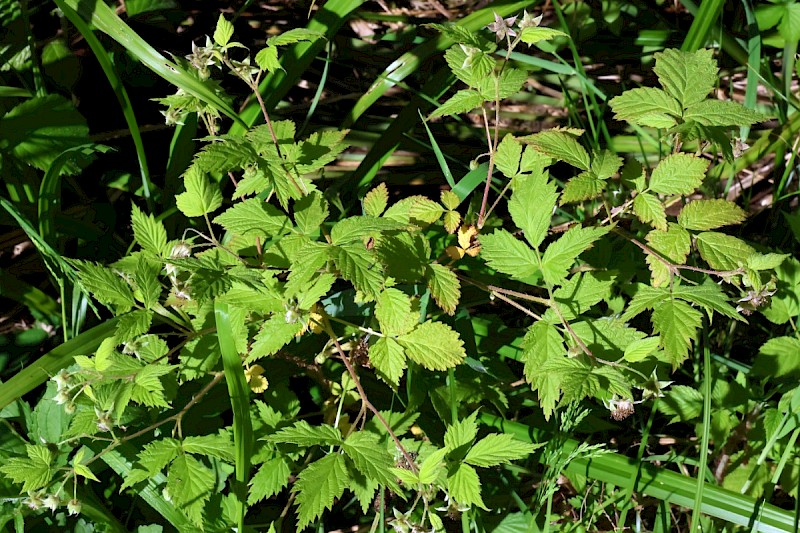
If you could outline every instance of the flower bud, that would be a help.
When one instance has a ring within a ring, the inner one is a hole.
[[[80,500],[72,498],[67,504],[67,508],[69,515],[76,515],[80,514],[82,506]]]
[[[53,494],[48,494],[45,498],[42,503],[44,507],[48,508],[51,512],[55,512],[61,503],[60,499],[57,495]]]

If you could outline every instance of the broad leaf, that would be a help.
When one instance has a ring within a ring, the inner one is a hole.
[[[460,281],[454,272],[448,268],[437,263],[432,263],[426,268],[425,275],[431,294],[439,307],[448,314],[453,315],[461,297]]]
[[[687,359],[692,341],[696,339],[697,329],[701,326],[702,318],[701,313],[682,301],[674,299],[668,299],[656,305],[652,315],[652,321],[655,331],[661,335],[661,342],[668,360],[672,363],[673,370]]]
[[[508,209],[514,222],[524,233],[525,238],[533,248],[537,248],[546,237],[558,196],[554,182],[548,181],[548,174],[544,171],[526,175],[518,175],[512,182],[513,193],[508,203]]]
[[[132,212],[131,216],[134,238],[144,250],[158,256],[164,253],[167,241],[167,234],[165,229],[163,223],[157,221],[153,215],[146,215],[134,204],[132,207]]]
[[[688,195],[695,191],[701,184],[709,164],[707,160],[686,153],[676,153],[668,156],[662,160],[654,170],[650,179],[649,186],[655,192],[668,195],[675,194]]]
[[[755,249],[751,246],[738,238],[717,232],[705,232],[698,235],[696,239],[697,248],[701,256],[712,268],[725,271],[738,269],[741,266],[746,264],[749,256],[755,253]]]
[[[270,237],[282,234],[286,230],[292,227],[288,218],[275,207],[258,198],[251,198],[237,203],[215,218],[214,222],[221,225],[228,231],[241,235],[255,234],[264,237]]]
[[[419,312],[413,312],[412,309],[411,299],[404,293],[398,289],[390,288],[383,291],[377,299],[375,309],[375,315],[380,325],[382,334],[391,336],[402,335],[411,331],[418,322],[419,318]]]
[[[258,471],[251,479],[248,500],[248,505],[252,505],[264,499],[267,499],[278,493],[288,485],[290,474],[289,468],[285,460],[281,457],[277,457],[266,462],[260,466]]]
[[[678,217],[678,223],[685,228],[691,230],[698,230],[702,231],[714,229],[727,225],[737,224],[745,220],[746,214],[742,209],[732,202],[721,199],[712,199],[710,200],[699,200],[691,202],[683,208]]]
[[[571,133],[565,131],[549,130],[521,138],[520,141],[528,143],[534,146],[537,150],[553,158],[564,161],[571,165],[584,170],[590,170],[590,157],[586,150]]]
[[[749,125],[766,120],[767,116],[747,108],[737,102],[708,99],[699,102],[688,107],[684,113],[684,119],[694,121],[704,126],[742,126]]]
[[[481,487],[479,478],[476,471],[469,465],[462,463],[456,467],[454,472],[447,477],[449,496],[461,505],[470,506],[474,505],[484,510],[488,510],[481,498]]]
[[[384,337],[380,337],[371,347],[369,351],[369,358],[372,365],[375,369],[378,376],[392,386],[397,387],[406,367],[406,359],[403,348],[395,339]]]
[[[477,90],[460,90],[432,113],[429,118],[434,118],[442,116],[448,116],[468,112],[480,106],[484,101],[483,97]]]
[[[299,475],[292,490],[297,493],[296,499],[298,504],[298,530],[302,530],[308,524],[320,516],[324,510],[330,509],[336,499],[341,497],[348,483],[348,475],[344,455],[337,453],[332,453],[308,465]]]
[[[218,209],[222,204],[222,196],[218,188],[210,183],[207,177],[193,166],[185,176],[184,183],[186,191],[176,196],[175,198],[178,209],[187,217],[198,217],[206,215]]]
[[[548,283],[555,284],[561,283],[567,275],[569,269],[574,263],[579,255],[590,247],[609,231],[609,227],[591,227],[585,228],[577,227],[569,230],[556,241],[549,245],[542,258],[542,271],[545,279]]]
[[[466,356],[462,341],[457,333],[447,325],[441,322],[426,321],[411,332],[399,337],[398,341],[405,349],[406,356],[413,361],[430,370],[445,370],[461,363]]]
[[[267,437],[267,441],[293,444],[304,447],[308,447],[316,445],[322,446],[333,445],[340,445],[342,440],[341,432],[335,427],[325,424],[321,424],[313,426],[301,419],[292,426],[281,429],[280,431]]]
[[[663,86],[669,94],[678,100],[685,108],[704,100],[709,93],[716,85],[718,81],[717,73],[718,69],[711,49],[702,49],[692,52],[688,52],[675,49],[668,49],[655,54],[655,65],[654,70]]]
[[[679,102],[673,97],[658,88],[637,88],[626,91],[608,102],[615,113],[614,119],[624,120],[630,123],[655,128],[670,128],[676,124],[676,117],[682,117],[682,108]]]
[[[606,186],[606,182],[596,177],[590,172],[583,172],[571,179],[566,183],[559,202],[560,205],[584,201],[598,197],[604,190]]]
[[[507,464],[512,461],[526,458],[531,453],[535,450],[537,446],[532,444],[523,442],[515,439],[510,434],[491,434],[478,441],[469,451],[464,459],[465,462],[474,466],[483,467],[490,467],[502,464]]]
[[[634,199],[633,206],[634,212],[641,222],[651,224],[658,230],[667,230],[667,221],[664,207],[660,200],[653,195],[646,193],[639,193]]]
[[[538,270],[538,262],[534,253],[525,243],[517,239],[511,234],[504,230],[496,230],[493,234],[480,236],[481,250],[481,255],[490,267],[517,279],[525,279],[535,274]]]

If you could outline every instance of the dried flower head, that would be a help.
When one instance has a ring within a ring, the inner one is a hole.
[[[516,21],[517,17],[515,16],[504,19],[495,12],[494,15],[495,21],[487,26],[488,29],[496,35],[496,41],[499,42],[509,37],[514,37],[518,34],[512,27]]]
[[[627,418],[634,413],[635,409],[633,400],[626,398],[619,398],[615,396],[615,397],[608,401],[604,402],[607,409],[609,409],[611,418],[617,421],[621,421]]]

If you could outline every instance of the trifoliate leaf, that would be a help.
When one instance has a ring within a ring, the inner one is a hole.
[[[568,270],[574,263],[579,255],[590,247],[610,230],[606,227],[592,227],[586,228],[576,227],[569,230],[556,241],[549,245],[542,258],[542,272],[545,280],[552,284],[560,284],[567,275]]]
[[[454,314],[456,307],[460,300],[461,292],[459,279],[453,271],[446,267],[437,263],[432,263],[426,268],[425,277],[427,284],[436,303],[442,310],[451,315]]]
[[[162,255],[166,247],[167,239],[167,234],[163,223],[157,221],[153,215],[146,215],[133,203],[131,216],[132,222],[132,227],[135,240],[144,250],[157,256]]]
[[[504,174],[507,178],[512,179],[518,174],[520,161],[522,154],[522,145],[516,140],[512,134],[507,134],[499,144],[495,154],[495,164],[498,170]]]
[[[332,248],[332,256],[336,265],[344,279],[351,282],[356,289],[365,296],[366,301],[374,300],[379,294],[383,287],[384,279],[382,274],[383,268],[374,252],[368,250],[359,242],[354,244],[348,244]]]
[[[219,208],[222,204],[222,196],[218,188],[210,183],[207,177],[202,173],[192,167],[185,177],[184,182],[186,191],[176,196],[176,204],[179,210],[187,217],[198,217],[209,214]]]
[[[260,466],[258,471],[251,479],[248,500],[248,505],[253,505],[264,499],[268,499],[279,492],[288,485],[290,474],[290,469],[283,457],[276,457],[264,463]]]
[[[493,234],[480,236],[481,250],[481,255],[490,267],[517,279],[525,279],[535,274],[538,270],[538,262],[532,250],[524,243],[505,230],[496,230]]]
[[[246,362],[250,363],[256,360],[276,353],[293,339],[302,329],[302,322],[298,320],[286,322],[287,317],[280,314],[275,314],[263,323],[259,331],[255,336],[249,353]]]
[[[546,420],[552,415],[560,394],[560,381],[556,376],[539,372],[544,364],[553,359],[563,357],[567,352],[561,333],[552,325],[544,321],[538,321],[529,328],[524,341],[524,371],[526,379],[531,385],[532,389],[537,391]]]
[[[403,348],[395,339],[384,337],[380,337],[371,347],[369,351],[369,358],[372,365],[375,369],[378,376],[386,382],[395,387],[397,387],[406,367],[406,359]]]
[[[412,330],[418,322],[419,317],[419,313],[412,312],[412,308],[411,299],[404,293],[398,289],[390,288],[384,290],[378,297],[376,301],[375,311],[375,315],[380,325],[381,331],[384,335],[395,336],[405,334]]]
[[[181,454],[171,464],[167,478],[166,490],[173,502],[186,513],[187,517],[196,525],[202,525],[205,505],[209,498],[215,485],[216,477],[212,470],[190,455]]]
[[[220,459],[229,463],[235,462],[234,444],[229,437],[219,434],[215,435],[211,435],[195,436],[186,437],[181,444],[184,451],[190,453],[213,457]]]
[[[751,125],[766,120],[768,117],[745,107],[737,102],[708,99],[699,102],[688,107],[684,113],[684,120],[692,120],[704,126],[742,126]]]
[[[484,510],[488,510],[481,498],[481,487],[479,478],[477,472],[469,465],[462,463],[456,467],[454,472],[447,477],[448,491],[451,498],[461,505],[470,506],[474,505]]]
[[[525,239],[536,249],[546,237],[548,231],[558,195],[554,183],[547,180],[547,172],[533,172],[529,175],[518,175],[512,182],[513,193],[508,203],[508,208],[514,222],[519,228],[523,230]]]
[[[747,258],[755,252],[754,248],[740,239],[724,234],[716,232],[705,232],[699,234],[696,239],[696,245],[701,256],[708,264],[711,268],[724,271],[729,270],[734,270],[747,263]]]
[[[691,52],[674,49],[667,49],[662,52],[655,54],[655,64],[654,71],[657,75],[661,84],[671,96],[675,98],[686,108],[703,100],[716,85],[718,81],[717,73],[718,69],[711,49],[701,49]]]
[[[774,378],[785,379],[789,378],[796,381],[800,374],[800,340],[793,337],[777,337],[769,340],[760,348],[752,368],[753,374]]]
[[[678,153],[665,157],[653,171],[649,184],[650,189],[658,193],[670,195],[675,194],[688,195],[695,191],[701,184],[708,166],[708,161],[690,154]]]
[[[314,462],[301,471],[292,490],[297,493],[298,513],[297,529],[301,530],[307,525],[321,515],[323,511],[330,508],[336,499],[341,497],[347,485],[348,479],[345,456],[338,453],[332,453]]]
[[[444,440],[445,448],[449,454],[459,451],[462,458],[465,452],[472,444],[477,436],[478,428],[476,420],[478,411],[474,411],[469,417],[453,423],[449,425],[445,433]]]
[[[406,356],[422,366],[430,370],[445,370],[461,363],[466,356],[462,341],[457,333],[447,325],[440,322],[426,321],[411,332],[399,337],[398,341],[405,349]]]
[[[468,112],[480,106],[484,102],[484,98],[477,90],[460,90],[432,113],[429,118],[434,118],[442,116],[449,116]]]
[[[363,204],[364,215],[375,217],[379,217],[385,210],[388,204],[388,191],[385,183],[380,183],[380,184],[368,192],[364,197]]]
[[[293,444],[304,447],[308,447],[316,445],[323,446],[339,446],[342,442],[342,436],[340,430],[327,424],[323,424],[312,426],[307,421],[302,420],[297,422],[292,426],[284,428],[277,432],[267,437],[268,442],[286,443]]]
[[[699,200],[691,202],[683,208],[678,217],[678,223],[683,227],[690,230],[697,230],[702,231],[714,229],[727,225],[737,224],[743,221],[746,217],[746,213],[738,206],[734,203],[721,199],[713,199],[711,200]]]
[[[224,18],[224,16],[220,13],[214,33],[213,38],[215,43],[220,46],[226,46],[229,42],[233,34],[234,29],[232,23]]]
[[[605,188],[606,182],[597,178],[589,172],[583,172],[567,181],[559,201],[560,205],[579,202],[595,198],[601,194]]]
[[[22,484],[22,491],[30,492],[47,486],[56,470],[52,464],[55,458],[54,452],[45,445],[37,444],[25,444],[27,459],[17,458],[6,459],[0,470],[6,477],[15,483]]]
[[[222,226],[229,231],[243,236],[253,234],[266,238],[282,234],[292,226],[287,216],[271,205],[258,198],[251,198],[237,203],[215,218],[213,222]]]
[[[652,321],[654,329],[661,337],[661,343],[664,348],[667,359],[672,363],[673,369],[678,367],[681,363],[687,359],[691,343],[696,337],[697,329],[701,326],[702,314],[684,302],[676,299],[668,299],[656,305],[652,315]]]
[[[380,484],[395,491],[399,489],[394,476],[389,471],[394,465],[394,459],[377,435],[363,431],[358,431],[350,434],[342,445],[343,450],[353,462],[358,470],[369,479],[376,481]]]
[[[630,123],[655,128],[670,128],[676,124],[675,117],[682,117],[682,107],[677,100],[660,89],[654,88],[636,88],[624,92],[620,95],[612,99],[609,103],[615,114],[614,118],[618,120],[624,120]]]
[[[515,460],[524,459],[538,447],[533,444],[524,442],[517,440],[508,434],[490,434],[479,441],[471,448],[464,459],[464,462],[474,466],[483,467],[490,467],[502,464],[507,464]]]
[[[648,224],[652,224],[656,229],[666,231],[667,229],[667,221],[664,206],[658,198],[648,193],[640,193],[634,198],[633,205],[634,212],[641,222]]]
[[[303,233],[308,235],[317,232],[322,224],[327,218],[329,214],[328,203],[319,191],[313,191],[296,202],[294,206],[294,214],[298,229]]]
[[[518,140],[532,145],[539,151],[551,157],[565,162],[582,170],[590,170],[590,157],[586,150],[571,133],[565,131],[549,130],[521,138]]]

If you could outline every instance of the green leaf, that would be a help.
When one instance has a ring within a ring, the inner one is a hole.
[[[521,33],[519,38],[523,42],[529,44],[535,44],[545,40],[551,40],[557,37],[564,37],[569,38],[569,35],[561,31],[548,27],[540,26],[538,27],[526,27]]]
[[[195,173],[221,173],[244,168],[258,161],[258,156],[252,143],[247,140],[240,138],[224,137],[222,141],[205,145],[200,152],[196,154],[194,161],[185,173],[185,177]]]
[[[636,290],[625,311],[620,319],[624,322],[629,321],[636,316],[646,310],[650,310],[654,309],[656,305],[670,297],[670,293],[668,289],[664,288],[658,288],[643,284],[636,284]]]
[[[709,200],[697,200],[690,203],[683,208],[678,217],[678,223],[685,228],[691,230],[698,230],[702,231],[714,229],[727,225],[737,224],[743,221],[746,217],[746,213],[734,203],[721,199],[713,199]]]
[[[88,261],[76,260],[68,260],[78,271],[78,277],[86,289],[100,302],[115,309],[118,315],[128,311],[136,304],[130,287],[120,275],[113,270]]]
[[[287,217],[275,207],[258,198],[251,198],[237,203],[213,219],[214,223],[221,225],[228,231],[244,236],[252,234],[267,238],[280,235],[291,227],[291,223]]]
[[[704,126],[743,126],[750,125],[767,120],[767,116],[745,107],[737,102],[708,99],[699,102],[688,107],[684,113],[684,119],[693,121]]]
[[[418,322],[419,317],[419,313],[412,311],[411,299],[403,292],[394,288],[384,289],[377,299],[375,309],[375,316],[380,324],[381,332],[385,335],[393,336],[402,335],[411,331]]]
[[[558,204],[563,205],[570,203],[580,202],[598,197],[602,193],[606,186],[606,182],[597,178],[589,172],[583,172],[567,181]]]
[[[463,457],[464,453],[473,443],[478,433],[478,426],[476,422],[478,411],[476,410],[467,418],[455,422],[448,426],[444,436],[444,442],[445,448],[449,454],[458,451],[463,453],[459,454]]]
[[[453,315],[461,297],[460,281],[454,272],[446,267],[437,263],[432,263],[426,267],[425,276],[428,286],[435,301],[440,308],[450,315]]]
[[[284,428],[266,438],[270,442],[276,442],[293,444],[304,447],[331,445],[337,446],[342,444],[342,439],[341,432],[335,427],[325,424],[312,426],[307,422],[302,420],[295,423],[293,426]]]
[[[350,458],[361,473],[368,478],[394,491],[399,489],[395,478],[389,471],[394,465],[394,459],[377,435],[363,431],[357,431],[350,434],[342,445],[342,449]]]
[[[253,361],[276,353],[293,339],[302,329],[302,322],[298,320],[294,322],[287,322],[285,315],[275,314],[263,323],[259,331],[254,338],[250,351],[247,358],[248,363]]]
[[[561,333],[551,324],[544,321],[538,321],[529,328],[524,339],[524,371],[526,379],[531,385],[532,389],[538,391],[541,406],[544,412],[545,418],[549,419],[553,412],[560,394],[559,389],[560,381],[551,375],[540,372],[541,368],[550,360],[563,357],[567,352]]]
[[[384,214],[384,218],[391,219],[396,221],[403,225],[413,224],[420,227],[424,227],[438,221],[444,210],[441,205],[424,196],[416,195],[415,196],[407,197],[393,204]]]
[[[457,333],[447,325],[440,322],[426,321],[411,332],[399,337],[398,341],[405,349],[406,356],[422,366],[430,370],[445,370],[461,363],[466,356],[462,341]]]
[[[673,49],[668,49],[655,54],[655,64],[654,71],[663,87],[686,108],[703,100],[716,85],[718,80],[718,69],[711,49],[701,49],[693,52],[689,52]]]
[[[661,345],[661,338],[656,336],[657,337],[649,337],[634,341],[625,348],[623,358],[629,362],[638,362],[644,359],[649,355],[655,352]]]
[[[165,438],[160,440],[150,442],[144,445],[143,449],[138,455],[137,467],[145,470],[150,477],[154,476],[175,459],[179,454],[181,450],[180,442],[175,439],[169,438]],[[132,485],[126,481],[123,487]]]
[[[586,228],[576,227],[569,230],[556,241],[549,245],[542,258],[542,271],[544,278],[548,283],[555,284],[561,283],[567,275],[569,269],[574,263],[579,255],[590,247],[610,230],[606,227],[594,227]]]
[[[508,204],[508,208],[514,222],[524,233],[526,239],[532,247],[537,248],[545,238],[548,231],[558,195],[554,183],[548,181],[546,172],[542,171],[527,175],[520,175],[514,178],[512,185],[513,192]]]
[[[740,314],[729,304],[729,300],[718,284],[710,279],[706,279],[702,284],[693,286],[680,285],[672,287],[672,293],[673,297],[679,298],[703,307],[711,319],[712,310],[735,320],[744,321]]]
[[[691,342],[696,339],[697,329],[701,326],[702,318],[701,313],[682,301],[674,299],[668,299],[657,304],[652,315],[652,322],[655,330],[661,337],[661,342],[668,360],[672,363],[673,369],[677,368],[680,364],[688,358]]]
[[[331,231],[331,243],[337,245],[360,241],[369,236],[378,236],[383,231],[389,231],[404,228],[403,224],[395,220],[384,218],[365,216],[353,216],[341,220],[335,224]]]
[[[757,253],[747,257],[747,268],[757,271],[770,270],[776,269],[781,266],[782,263],[792,255],[790,254],[784,254],[770,253],[764,254]]]
[[[669,223],[667,231],[654,230],[648,233],[646,237],[650,249],[654,251],[674,265],[683,265],[691,249],[691,237],[687,231],[675,223]],[[668,267],[659,258],[648,253],[646,261],[652,273],[652,283],[655,288],[669,283],[672,275]]]
[[[224,435],[206,435],[202,436],[190,436],[185,438],[181,444],[185,452],[217,458],[229,463],[234,463],[235,457],[233,443],[230,438]]]
[[[464,462],[474,466],[483,467],[490,467],[502,464],[507,464],[515,460],[524,459],[537,448],[537,446],[514,439],[510,434],[490,434],[479,441],[471,448],[464,459]]]
[[[164,388],[161,382],[160,377],[171,372],[174,367],[170,365],[152,364],[146,366],[140,371],[135,376],[131,399],[137,403],[150,407],[170,407],[164,396]]]
[[[204,174],[197,170],[191,170],[185,175],[184,184],[187,191],[176,196],[176,204],[179,210],[187,217],[198,217],[206,215],[218,209],[222,204],[222,196],[218,188],[212,185]]]
[[[734,270],[747,263],[748,257],[755,253],[755,249],[740,239],[724,234],[716,232],[705,232],[699,234],[696,238],[696,245],[701,256],[708,264],[711,268],[721,270]]]
[[[364,215],[374,217],[379,217],[385,210],[388,204],[388,191],[385,183],[380,183],[380,184],[368,192],[364,197],[363,204]]]
[[[281,70],[282,67],[278,59],[278,49],[273,46],[267,46],[259,51],[255,56],[254,60],[260,69],[270,73],[277,70]]]
[[[524,279],[534,275],[538,270],[538,262],[534,253],[526,244],[514,237],[511,233],[500,229],[489,235],[480,236],[481,250],[481,256],[491,268],[517,279]]]
[[[162,223],[157,221],[152,215],[145,215],[134,203],[132,206],[132,223],[134,238],[144,250],[158,256],[162,255],[166,247],[167,239],[166,229]]]
[[[481,487],[479,478],[477,472],[469,465],[462,463],[456,467],[454,472],[447,478],[448,487],[448,491],[451,498],[460,504],[466,506],[470,506],[474,505],[484,510],[488,510],[481,498]]]
[[[22,484],[22,492],[31,492],[49,485],[55,471],[53,464],[56,455],[48,446],[39,444],[25,444],[27,459],[17,458],[6,459],[0,470],[7,478],[18,484]]]
[[[593,151],[591,167],[591,171],[597,179],[605,180],[615,175],[621,168],[623,163],[623,159],[609,150]]]
[[[309,235],[318,232],[320,227],[325,221],[329,214],[329,210],[328,203],[319,191],[314,191],[296,202],[294,208],[294,214],[298,229],[303,233]]]
[[[506,68],[500,73],[499,77],[494,73],[480,80],[477,88],[484,100],[489,101],[502,100],[519,92],[527,81],[528,75],[526,70],[511,68]]]
[[[796,381],[800,375],[800,340],[793,337],[777,337],[768,340],[759,350],[752,368],[753,373],[757,375]]]
[[[305,28],[294,28],[277,35],[269,38],[267,43],[273,46],[284,46],[297,43],[303,41],[307,42],[316,40],[324,37],[324,34],[316,31]]]
[[[677,100],[660,89],[654,88],[636,88],[624,92],[620,95],[610,100],[609,104],[615,113],[614,119],[624,120],[632,124],[656,128],[670,128],[676,124],[675,118],[682,116],[682,107]]]
[[[453,74],[459,79],[471,87],[476,87],[493,71],[496,60],[479,48],[486,48],[482,45],[473,43],[473,45],[465,48],[460,46],[452,46],[445,53],[445,59]],[[469,50],[470,56],[466,55]]]
[[[234,30],[232,23],[226,20],[222,14],[220,14],[213,36],[214,42],[220,46],[226,46],[229,42],[233,34]]]
[[[297,529],[301,530],[311,522],[320,516],[325,509],[329,509],[337,498],[341,497],[348,483],[348,475],[344,456],[337,453],[332,453],[312,463],[300,473],[292,490],[297,493],[298,513],[298,520]]]
[[[434,118],[442,116],[449,116],[468,112],[482,105],[484,101],[483,97],[477,90],[460,90],[449,99],[439,106],[434,112],[430,114],[429,118]]]
[[[522,146],[520,142],[516,140],[512,134],[506,134],[498,146],[495,155],[495,164],[498,170],[504,174],[507,178],[512,179],[518,174],[520,161],[522,154]]]
[[[657,230],[667,231],[667,220],[664,206],[658,198],[653,195],[646,193],[640,193],[634,199],[633,206],[634,212],[641,222],[652,224]]]
[[[589,310],[601,301],[611,296],[611,288],[614,282],[614,278],[607,275],[581,272],[574,275],[561,286],[553,292],[553,299],[564,319],[571,321]],[[551,323],[559,323],[560,319],[552,309],[548,309],[543,317]]]
[[[709,164],[708,160],[702,159],[691,154],[677,153],[665,157],[653,171],[649,184],[650,189],[658,193],[670,195],[675,194],[688,195],[695,191],[701,184]]]
[[[394,339],[386,337],[381,337],[371,347],[369,353],[369,358],[372,365],[375,369],[378,376],[386,382],[395,387],[397,387],[406,367],[406,358],[402,346]]]
[[[206,503],[210,497],[215,485],[216,477],[213,471],[196,459],[189,455],[181,454],[172,462],[168,473],[166,490],[173,502],[178,506],[183,509],[189,519],[198,526],[202,524]]]
[[[444,468],[444,459],[447,453],[447,449],[438,449],[427,456],[420,466],[418,477],[420,483],[425,484],[431,484],[438,480]]]
[[[588,153],[584,147],[577,141],[576,137],[569,132],[556,130],[549,130],[521,138],[518,140],[532,145],[540,152],[551,157],[565,162],[573,166],[586,171],[590,169],[590,158]]]
[[[288,485],[290,474],[290,470],[288,465],[282,457],[276,457],[266,462],[260,466],[258,471],[252,478],[250,482],[250,489],[247,503],[251,506],[262,500],[270,498],[279,492]]]
[[[348,244],[332,248],[332,255],[336,266],[345,280],[350,281],[357,290],[364,295],[366,301],[375,300],[383,288],[384,280],[382,273],[382,266],[373,252],[365,248],[362,243],[355,244]]]

